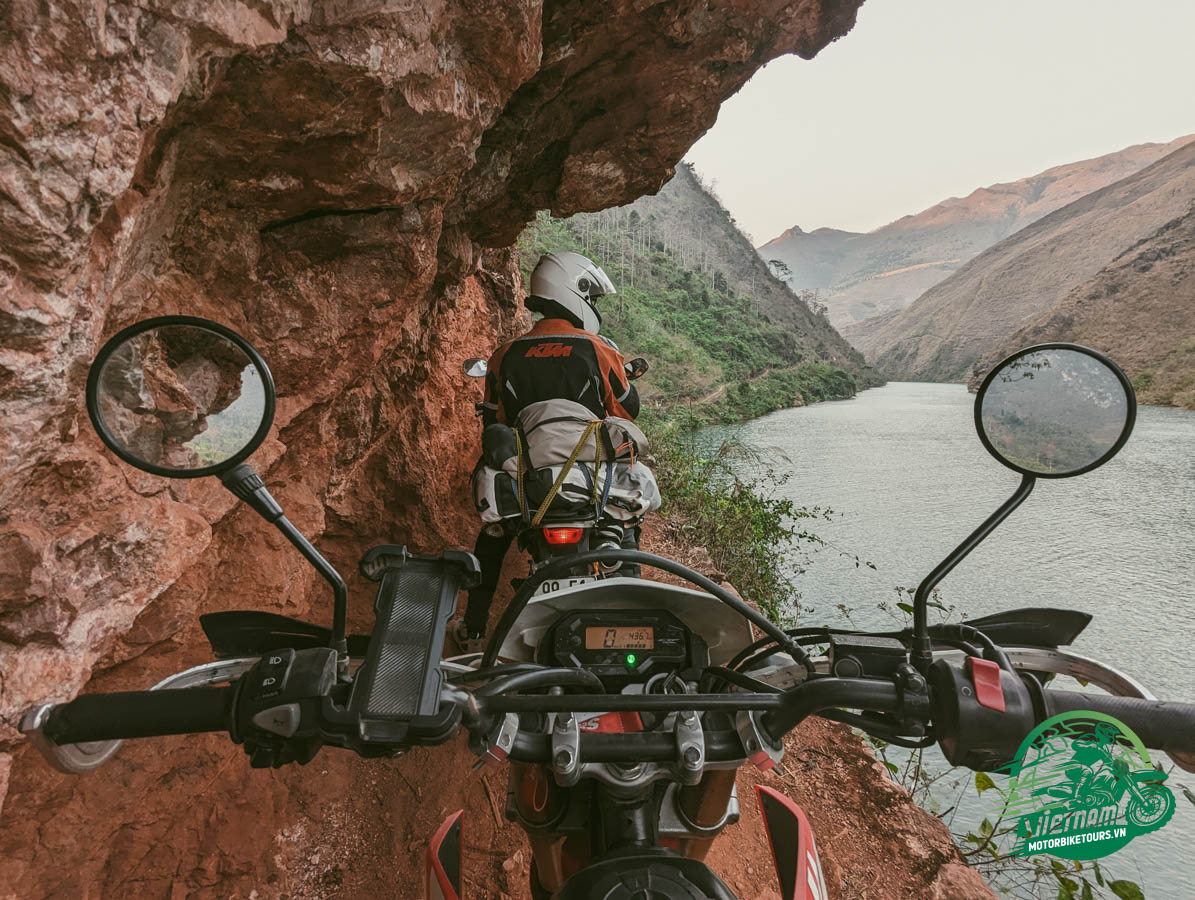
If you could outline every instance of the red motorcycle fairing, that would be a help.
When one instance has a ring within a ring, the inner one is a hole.
[[[425,881],[425,899],[430,900],[461,900],[462,822],[463,810],[458,810],[443,822],[431,840],[427,851]]]
[[[790,799],[772,788],[756,784],[756,791],[766,829],[783,900],[829,900],[811,827],[802,809]]]

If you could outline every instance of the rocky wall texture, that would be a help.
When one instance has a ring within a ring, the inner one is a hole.
[[[859,0],[686,0],[410,2],[406,0],[229,0],[225,2],[10,0],[0,3],[0,805],[0,897],[106,896],[129,888],[148,896],[248,896],[252,889],[297,892],[291,847],[312,823],[361,814],[360,772],[341,757],[326,763],[324,790],[309,772],[251,773],[225,740],[177,739],[129,746],[104,774],[69,779],[50,772],[20,744],[15,721],[33,701],[68,699],[80,691],[141,687],[208,655],[193,623],[198,612],[245,606],[324,618],[329,592],[284,540],[209,480],[174,482],[132,471],[103,450],[86,419],[82,398],[87,365],[105,337],[136,319],[169,312],[205,315],[243,332],[269,360],[280,394],[275,430],[253,460],[290,516],[344,572],[370,544],[391,540],[425,551],[468,544],[473,534],[465,477],[475,453],[474,386],[458,374],[462,358],[483,352],[521,325],[517,271],[506,248],[539,207],[563,214],[623,203],[664,183],[681,154],[714,120],[719,104],[767,60],[786,51],[809,56],[851,27]],[[350,579],[351,616],[365,617],[370,592]],[[328,809],[338,790],[352,794],[350,814]]]

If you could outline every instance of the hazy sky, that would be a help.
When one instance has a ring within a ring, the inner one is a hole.
[[[1023,178],[1055,165],[1100,155],[1139,142],[1166,142],[1195,129],[1195,1],[1172,0],[866,0],[853,30],[808,62],[792,55],[773,61],[722,107],[716,126],[686,154],[758,245],[794,225],[868,231],[951,196],[964,196],[980,186]]]

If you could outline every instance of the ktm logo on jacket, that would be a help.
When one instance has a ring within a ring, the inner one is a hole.
[[[567,357],[571,355],[572,351],[572,346],[555,342],[553,343],[541,343],[534,346],[527,350],[523,357],[527,358],[538,357],[542,358],[551,357]]]

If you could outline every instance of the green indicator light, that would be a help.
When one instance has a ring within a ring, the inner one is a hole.
[[[626,664],[632,667],[636,665],[637,657],[632,653],[628,653],[626,656]]]

